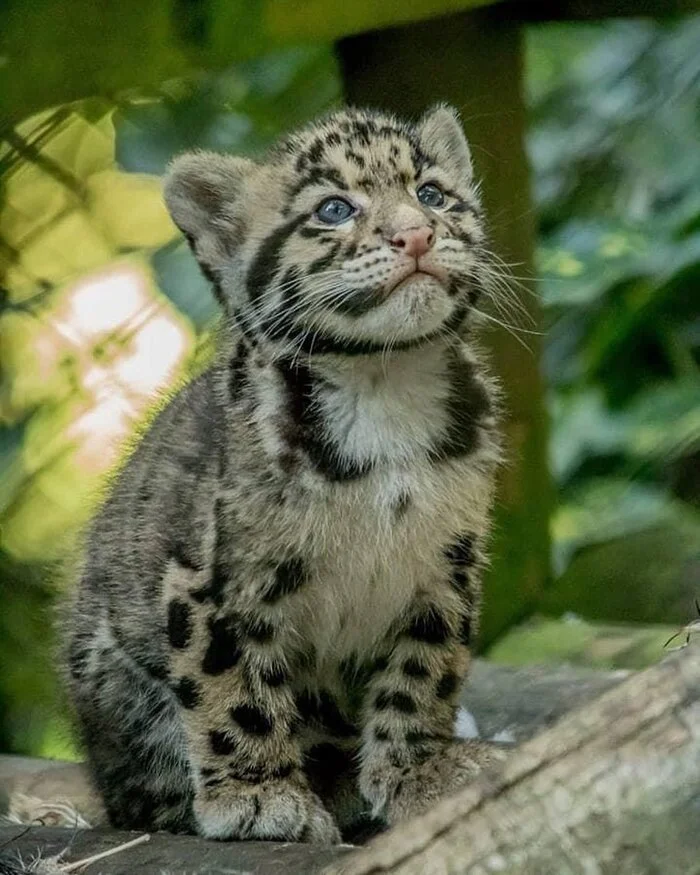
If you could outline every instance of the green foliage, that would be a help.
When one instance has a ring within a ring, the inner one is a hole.
[[[527,44],[532,127],[529,140],[541,226],[538,262],[547,329],[543,364],[548,383],[552,422],[551,463],[559,488],[559,506],[552,523],[555,574],[563,576],[546,599],[550,609],[574,608],[590,615],[621,619],[649,618],[649,603],[656,605],[656,619],[682,619],[693,604],[679,605],[676,594],[700,587],[697,560],[700,554],[700,475],[692,474],[700,464],[700,154],[695,145],[700,140],[700,54],[700,17],[666,26],[649,22],[620,22],[575,29],[557,25],[532,29]],[[592,580],[610,580],[611,551],[617,549],[632,569],[628,545],[669,530],[665,577],[635,565],[636,579],[624,583],[624,600],[614,591],[601,591]]]
[[[167,383],[200,369],[212,353],[213,323],[217,313],[212,293],[163,208],[159,178],[172,155],[194,146],[256,154],[282,131],[324,111],[339,99],[339,81],[331,48],[294,48],[242,63],[217,76],[203,74],[167,82],[159,92],[133,92],[119,101],[92,100],[46,112],[21,124],[0,149],[0,181],[5,191],[0,207],[0,369],[0,617],[0,750],[65,756],[74,754],[57,688],[53,642],[53,607],[63,588],[57,564],[71,552],[78,531],[95,507],[108,470],[119,461],[112,426],[123,441],[148,419],[164,388],[162,382],[148,399],[149,386],[139,388],[141,367],[151,371],[166,354],[165,340],[183,345]],[[161,319],[166,333],[150,339],[138,332]],[[74,302],[80,290],[88,295],[80,306]],[[138,307],[127,307],[129,297],[139,296]],[[127,363],[141,351],[139,368]]]
[[[677,629],[659,624],[651,626],[634,625],[592,624],[572,615],[566,615],[559,619],[535,617],[506,633],[488,652],[489,661],[510,665],[523,665],[535,663],[558,665],[565,663],[603,669],[639,669],[658,662],[664,654],[664,644]]]
[[[292,48],[240,64],[216,76],[204,75],[168,83],[165,91],[121,103],[116,118],[116,157],[121,167],[130,172],[162,174],[169,160],[177,153],[189,148],[205,148],[255,156],[265,150],[280,134],[327,110],[340,101],[340,83],[335,59],[329,46]],[[152,254],[152,263],[160,287],[178,308],[186,313],[200,329],[214,318],[217,310],[210,286],[197,267],[185,242],[179,239]]]
[[[602,619],[685,620],[698,580],[700,483],[700,211],[699,20],[668,27],[638,22],[536,28],[529,32],[527,69],[531,119],[530,145],[541,224],[538,263],[547,322],[544,357],[553,427],[550,457],[561,500],[552,524],[557,580],[540,606],[551,613],[571,609]],[[65,539],[87,515],[102,471],[78,465],[84,448],[71,430],[89,400],[86,375],[101,369],[114,373],[133,340],[132,328],[122,327],[77,344],[65,331],[65,301],[77,278],[117,269],[135,270],[148,301],[178,327],[186,345],[179,372],[197,370],[211,353],[214,304],[210,290],[159,203],[158,176],[175,153],[194,146],[256,154],[281,132],[324,110],[340,100],[339,78],[330,46],[289,49],[241,63],[215,76],[200,73],[157,85],[157,58],[143,70],[143,87],[113,100],[95,99],[45,112],[22,125],[0,150],[0,274],[0,368],[0,692],[0,749],[49,754],[70,751],[55,696],[54,658],[48,631],[59,583],[48,561],[65,553]],[[558,659],[571,658],[551,644],[560,631],[542,627],[535,638]],[[144,21],[144,33],[167,26],[158,2]],[[563,637],[588,642],[591,635],[571,626]],[[179,55],[169,47],[168,70],[181,68]],[[496,654],[514,659],[514,638]],[[213,32],[219,51],[232,31]],[[519,652],[532,655],[536,645],[528,642]],[[78,74],[70,83],[78,93],[83,84]]]

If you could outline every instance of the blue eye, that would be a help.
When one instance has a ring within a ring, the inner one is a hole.
[[[417,199],[423,204],[432,208],[443,206],[445,202],[445,196],[441,189],[436,185],[431,183],[426,183],[417,190]]]
[[[320,204],[315,213],[316,217],[321,221],[327,224],[336,225],[340,224],[346,221],[354,215],[356,211],[354,206],[344,199],[337,197],[333,197],[325,200]]]

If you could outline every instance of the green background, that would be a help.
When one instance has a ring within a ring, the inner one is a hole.
[[[113,39],[103,41],[102,79],[85,82],[94,42],[80,41],[56,54],[83,2],[66,5],[67,17],[48,18],[48,2],[31,4],[37,27],[31,50],[21,42],[30,30],[26,5],[13,1],[6,10],[0,54],[28,57],[24,76],[0,78],[5,126],[0,157],[0,750],[49,755],[77,755],[56,680],[52,617],[74,555],[75,535],[92,511],[121,441],[146,417],[155,396],[198,367],[209,354],[216,311],[210,291],[161,205],[159,177],[173,154],[196,146],[256,155],[280,133],[342,101],[341,68],[329,41],[292,45],[294,38],[326,40],[351,31],[367,12],[363,3],[347,3],[347,21],[335,21],[333,32],[313,32],[272,4],[250,3],[247,39],[232,45],[221,18],[182,17],[183,34],[163,34],[163,57],[148,59],[147,37],[172,24],[160,3],[122,3]],[[541,588],[522,599],[523,553],[508,557],[506,583],[486,592],[488,623],[482,643],[492,658],[508,662],[562,660],[604,666],[637,666],[658,659],[674,624],[690,621],[700,589],[700,149],[700,18],[661,22],[641,20],[525,27],[524,75],[531,182],[538,228],[534,276],[513,264],[509,282],[525,302],[535,292],[543,310],[542,324],[533,324],[508,303],[490,313],[538,357],[549,420],[548,461],[557,496],[550,520],[551,572]],[[135,312],[102,327],[82,328],[75,304],[81,289],[122,271],[140,295]],[[180,349],[165,378],[147,391],[124,365],[132,356],[150,355],[140,332],[160,319]],[[106,6],[100,19],[81,21],[105,35],[111,27]],[[143,34],[143,43],[120,39],[132,26]],[[206,47],[198,61],[197,42],[206,33]]]

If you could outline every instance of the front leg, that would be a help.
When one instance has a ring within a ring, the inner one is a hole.
[[[288,679],[288,665],[281,639],[275,606],[260,605],[258,612],[237,613],[192,588],[170,599],[167,608],[172,684],[180,703],[182,720],[186,730],[195,793],[194,814],[199,833],[206,837],[220,839],[252,839],[330,843],[339,841],[339,833],[333,819],[310,788],[302,769],[301,750],[292,733],[297,714]]]
[[[375,816],[384,816],[391,824],[426,810],[441,796],[454,791],[472,780],[485,769],[502,761],[505,755],[497,748],[481,742],[455,740],[454,733],[458,694],[470,662],[469,644],[478,616],[478,588],[472,543],[463,537],[446,551],[448,566],[443,583],[416,598],[399,627],[394,630],[384,649],[388,656],[381,658],[367,690],[364,718],[360,791],[372,805]]]

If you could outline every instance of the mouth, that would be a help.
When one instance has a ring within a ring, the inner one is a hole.
[[[446,284],[446,277],[442,271],[431,267],[422,265],[416,266],[407,271],[387,290],[386,295],[388,297],[404,285],[415,280],[426,279],[431,279],[436,281],[443,286]]]

